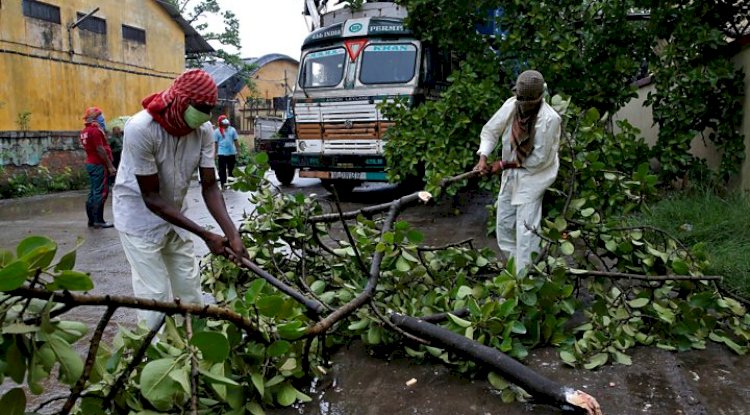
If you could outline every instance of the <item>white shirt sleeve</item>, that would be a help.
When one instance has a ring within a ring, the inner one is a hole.
[[[480,147],[476,154],[486,156],[493,152],[499,140],[499,138],[505,130],[511,117],[512,116],[515,104],[515,99],[514,97],[505,101],[505,102],[501,107],[490,119],[484,126],[480,134]]]
[[[533,172],[543,169],[550,165],[554,160],[559,148],[559,143],[561,132],[561,118],[553,111],[546,113],[542,125],[537,128],[534,140],[534,148],[530,155],[525,159],[521,167]]]
[[[156,162],[156,157],[155,138],[149,129],[134,123],[128,123],[125,128],[123,144],[124,150],[129,152],[132,155],[133,169],[134,174],[138,176],[145,176],[157,174],[158,170]]]
[[[198,131],[198,135],[201,140],[201,155],[199,163],[199,167],[204,168],[214,168],[214,161],[215,145],[213,137],[213,129],[209,123],[202,126]]]

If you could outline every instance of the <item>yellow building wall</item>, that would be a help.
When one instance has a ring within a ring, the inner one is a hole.
[[[19,130],[19,114],[30,112],[29,130],[79,130],[82,126],[82,116],[86,107],[99,106],[108,118],[135,113],[141,109],[140,101],[149,94],[167,88],[173,79],[184,70],[185,35],[177,23],[159,6],[152,0],[125,0],[111,1],[89,0],[45,0],[43,2],[60,7],[61,25],[23,16],[22,0],[0,1],[0,131]],[[101,8],[94,16],[107,20],[107,35],[99,35],[76,28],[68,35],[67,26],[77,19],[76,13],[87,13],[97,7]],[[122,24],[146,31],[146,45],[124,40],[122,36]]]

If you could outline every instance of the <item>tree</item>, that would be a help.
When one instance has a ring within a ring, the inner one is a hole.
[[[172,3],[193,27],[208,41],[216,41],[221,45],[217,50],[215,58],[207,55],[202,55],[188,61],[188,66],[199,67],[206,61],[218,58],[238,68],[246,66],[240,57],[241,45],[239,31],[239,21],[232,10],[222,10],[217,0],[167,0]],[[211,14],[222,17],[223,31],[209,31],[207,19]]]
[[[661,178],[665,181],[688,174],[701,164],[689,153],[691,139],[705,130],[714,131],[706,138],[716,143],[724,155],[720,173],[724,178],[736,172],[744,154],[744,141],[738,131],[741,120],[742,103],[737,91],[742,90],[743,74],[733,68],[727,54],[727,38],[735,38],[746,28],[747,2],[715,0],[704,2],[627,0],[623,1],[561,1],[557,2],[478,0],[459,2],[447,0],[402,0],[409,11],[408,25],[424,40],[465,58],[461,70],[454,75],[454,83],[441,100],[406,113],[389,132],[389,165],[394,181],[418,172],[415,167],[422,158],[437,160],[432,169],[427,165],[427,179],[432,182],[457,173],[474,161],[471,149],[476,147],[481,126],[510,94],[510,87],[519,72],[527,68],[539,69],[545,76],[551,93],[571,96],[581,108],[595,107],[602,113],[612,114],[634,96],[636,90],[631,85],[640,72],[653,75],[658,89],[648,100],[654,105],[654,116],[661,129],[658,142],[650,155],[661,162]],[[498,29],[494,36],[479,35],[476,28],[493,15]],[[431,154],[425,155],[424,148],[431,148]]]

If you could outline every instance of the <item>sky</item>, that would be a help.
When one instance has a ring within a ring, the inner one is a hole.
[[[295,59],[299,59],[301,44],[309,32],[305,18],[302,14],[304,7],[304,0],[218,0],[223,9],[233,11],[238,17],[240,24],[240,38],[242,43],[241,57],[245,58],[261,56],[272,53],[279,53],[287,55]],[[221,19],[211,19],[208,25],[221,24]]]

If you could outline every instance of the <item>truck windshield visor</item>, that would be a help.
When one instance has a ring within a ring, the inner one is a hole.
[[[364,84],[383,84],[406,83],[412,80],[415,74],[417,55],[417,47],[412,44],[370,44],[364,49],[362,59],[360,77],[360,81]]]
[[[300,76],[300,83],[304,88],[331,87],[338,85],[343,78],[346,53],[344,47],[317,51],[308,53],[304,58],[302,70]]]

